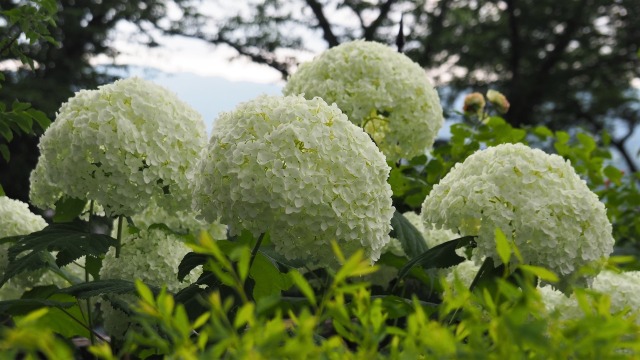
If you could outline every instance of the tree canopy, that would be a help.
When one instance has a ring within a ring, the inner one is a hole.
[[[596,133],[611,129],[617,121],[627,126],[628,134],[612,140],[612,144],[621,151],[631,170],[637,170],[633,157],[622,147],[640,121],[640,104],[638,90],[631,86],[632,79],[640,77],[640,63],[637,40],[640,36],[640,2],[633,0],[606,1],[602,0],[508,0],[476,2],[468,0],[414,1],[392,0],[361,1],[353,0],[267,0],[263,1],[247,1],[235,11],[228,7],[214,14],[189,16],[189,27],[183,27],[185,21],[161,28],[166,33],[201,39],[212,44],[231,46],[240,55],[278,70],[285,78],[293,72],[302,55],[315,52],[318,46],[333,47],[345,41],[362,38],[392,44],[396,41],[401,17],[406,40],[405,51],[407,55],[430,71],[438,85],[452,89],[443,98],[449,105],[462,91],[496,89],[505,93],[512,105],[507,118],[514,125],[544,124],[556,129],[580,126]]]

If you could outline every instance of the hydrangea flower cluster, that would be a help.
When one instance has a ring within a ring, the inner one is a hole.
[[[433,145],[436,136],[443,123],[443,115],[438,95],[428,79],[424,69],[404,55],[380,43],[361,41],[353,41],[329,49],[310,62],[302,64],[289,79],[283,91],[285,95],[303,94],[308,100],[317,96],[322,98],[328,103],[336,103],[352,122],[364,128],[373,138],[388,160],[395,161],[401,158],[410,158],[422,154]]]
[[[129,234],[123,237],[120,257],[115,258],[115,249],[111,248],[105,257],[100,273],[100,279],[140,279],[146,284],[158,287],[166,286],[169,292],[176,292],[182,287],[177,278],[178,267],[183,257],[189,252],[189,248],[185,245],[180,236],[160,228],[154,228],[150,230],[142,230],[134,234]],[[101,306],[105,321],[104,326],[108,334],[120,338],[124,335],[130,323],[128,316],[122,311],[106,301],[102,301]],[[117,299],[131,303],[137,298],[132,295],[120,295]],[[199,275],[195,270],[185,279],[185,283],[193,283]]]
[[[640,292],[640,271],[632,271],[619,273],[608,270],[604,270],[597,275],[594,279],[590,289],[598,293],[610,296],[611,303],[610,312],[615,313],[628,309],[637,314],[638,309],[640,309],[640,299],[638,295]],[[585,315],[580,307],[574,294],[568,297],[548,285],[539,288],[543,300],[548,311],[557,311],[562,319],[574,319]],[[636,318],[637,323],[640,324],[640,316]]]
[[[579,177],[569,163],[559,156],[548,154],[521,144],[504,144],[474,153],[463,162],[456,165],[432,190],[423,203],[422,212],[424,222],[458,231],[462,235],[478,236],[474,257],[478,259],[488,255],[496,264],[500,263],[494,240],[495,229],[499,228],[512,239],[522,255],[525,263],[543,266],[555,272],[562,278],[574,273],[581,267],[607,256],[612,252],[614,242],[604,206]]]
[[[187,208],[191,201],[191,181],[195,164],[206,143],[206,131],[201,115],[164,88],[138,78],[130,78],[103,86],[96,90],[82,90],[61,107],[55,121],[46,131],[40,141],[40,168],[31,176],[35,194],[34,199],[39,207],[54,207],[51,201],[59,191],[76,198],[95,200],[103,206],[108,215],[131,215],[145,208],[151,198],[160,204],[177,208]]]
[[[223,114],[216,120],[208,150],[204,155],[195,183],[194,206],[210,221],[219,220],[229,226],[231,235],[238,234],[243,227],[257,236],[268,231],[275,248],[288,259],[306,259],[310,265],[337,265],[329,242],[335,238],[347,255],[362,247],[372,261],[377,260],[383,247],[389,242],[390,221],[394,210],[391,201],[391,189],[386,180],[390,170],[382,153],[362,130],[350,122],[336,105],[329,106],[320,98],[307,100],[301,96],[276,97],[264,96],[240,105],[232,112]]]
[[[29,209],[27,204],[17,200],[11,199],[5,196],[0,196],[0,238],[23,235],[26,235],[41,230],[47,226],[46,221],[40,216],[32,213]],[[54,274],[44,271],[38,270],[36,271],[24,272],[14,277],[0,288],[0,300],[5,300],[19,298],[23,292],[35,286],[54,283],[57,278]],[[9,264],[8,251],[10,244],[0,244],[0,274],[4,274]]]

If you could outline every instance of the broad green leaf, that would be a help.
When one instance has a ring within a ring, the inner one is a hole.
[[[509,242],[504,234],[500,228],[496,228],[495,231],[496,250],[501,260],[504,264],[508,264],[510,260],[511,254],[511,248]]]
[[[100,279],[100,275],[99,274],[102,266],[102,262],[103,258],[98,256],[86,256],[85,261],[85,267],[94,280],[98,280]]]
[[[41,111],[33,109],[31,109],[27,110],[27,112],[31,117],[34,121],[36,121],[42,130],[46,130],[51,123],[50,119]]]
[[[62,293],[72,295],[80,299],[88,298],[105,294],[136,294],[137,292],[134,282],[120,279],[111,279],[107,280],[99,280],[85,283],[77,284],[59,291]],[[155,294],[159,293],[160,289],[149,285],[150,290]]]
[[[8,142],[12,141],[13,137],[13,133],[9,126],[5,121],[4,119],[0,118],[0,135],[2,135],[5,139]]]
[[[494,268],[493,260],[489,257],[487,257],[481,266],[468,289],[472,290],[479,286],[483,285],[488,282],[491,282],[495,278],[499,277],[503,274],[504,264]]]
[[[135,279],[135,287],[141,299],[145,301],[150,304],[154,304],[155,303],[153,294],[149,288],[141,281],[139,279]]]
[[[14,316],[25,315],[37,309],[44,308],[60,307],[61,308],[69,308],[77,304],[74,302],[64,302],[42,299],[15,299],[13,300],[0,301],[0,314],[4,314]]]
[[[85,207],[87,202],[86,200],[83,200],[64,196],[56,202],[55,207],[55,214],[52,220],[57,223],[64,223],[73,221],[77,217],[81,214]]]
[[[53,294],[47,299],[56,303],[67,304],[72,303],[75,305],[68,307],[57,307],[59,306],[50,307],[48,312],[37,320],[38,326],[51,330],[61,335],[66,338],[70,338],[77,336],[88,338],[90,337],[89,326],[86,322],[85,317],[80,307],[73,296],[62,294]]]
[[[264,255],[262,253],[258,253],[255,258],[250,271],[250,276],[255,282],[253,289],[253,297],[256,301],[264,297],[276,294],[280,294],[282,290],[288,290],[292,285],[291,278],[285,274],[280,273],[276,266]]]
[[[10,261],[4,273],[4,275],[0,283],[0,287],[6,283],[10,279],[20,273],[27,271],[31,271],[48,268],[53,269],[57,267],[54,264],[55,260],[49,252],[45,251],[33,251],[16,260],[11,260],[11,254],[9,254]],[[17,243],[8,249],[10,250],[19,243]]]
[[[0,184],[0,196],[6,196],[6,195],[2,186]],[[1,151],[1,146],[0,149]]]
[[[399,240],[406,255],[411,259],[425,252],[428,248],[424,239],[420,231],[413,226],[400,212],[396,210],[391,220],[391,225],[393,229],[390,234],[390,236]]]
[[[466,246],[474,244],[474,236],[466,236],[443,243],[432,248],[410,260],[398,273],[398,279],[402,279],[408,274],[410,270],[416,266],[421,266],[425,269],[434,268],[447,268],[459,264],[466,259],[456,254],[455,250],[460,247]]]
[[[12,104],[12,111],[16,112],[20,112],[25,110],[31,107],[32,106],[28,103],[25,103],[14,100]]]
[[[613,166],[609,165],[603,169],[603,171],[604,175],[611,181],[616,185],[620,185],[621,183],[622,175],[623,175],[621,171],[617,168]]]

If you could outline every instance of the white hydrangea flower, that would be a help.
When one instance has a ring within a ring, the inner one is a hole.
[[[100,273],[100,279],[123,279],[127,280],[140,279],[146,284],[158,287],[166,286],[169,292],[176,292],[187,284],[196,281],[200,273],[194,271],[185,279],[185,283],[180,283],[177,278],[178,267],[183,257],[190,251],[179,236],[160,228],[155,228],[148,231],[142,230],[134,234],[129,234],[123,237],[121,250],[119,259],[115,257],[115,250],[112,246],[106,255]],[[122,337],[129,324],[129,320],[125,313],[114,307],[107,301],[100,301],[105,321],[105,329],[110,336]],[[137,298],[132,295],[118,295],[117,299],[131,303]]]
[[[422,235],[428,248],[432,248],[445,242],[459,238],[459,235],[447,229],[439,229],[432,226],[431,224],[427,225],[423,222],[422,217],[413,211],[402,213],[405,217]],[[465,249],[457,249],[463,251]]]
[[[610,312],[615,313],[628,310],[632,314],[639,315],[640,301],[638,294],[640,294],[640,271],[632,271],[620,273],[608,270],[604,270],[597,275],[594,279],[590,289],[598,293],[609,296],[611,303]],[[562,319],[575,319],[584,316],[584,312],[580,307],[574,294],[568,297],[563,294],[549,285],[545,285],[539,289],[546,307],[549,312],[556,311]],[[636,322],[640,325],[640,316],[636,316]]]
[[[470,287],[480,268],[480,266],[471,260],[466,260],[453,267],[441,270],[440,274],[446,278],[447,283],[452,284],[456,278],[467,288]]]
[[[39,162],[44,170],[33,175],[32,182],[36,184],[35,199],[39,206],[53,207],[51,191],[58,189],[71,197],[95,200],[103,206],[108,215],[131,215],[145,208],[149,201],[153,199],[171,208],[184,209],[190,205],[191,184],[193,169],[206,142],[206,131],[201,115],[164,88],[138,78],[131,78],[103,86],[96,90],[84,90],[79,92],[60,108],[56,119],[41,138],[39,146],[41,154]]]
[[[443,114],[438,95],[427,77],[425,70],[406,56],[383,44],[363,41],[353,41],[329,49],[310,62],[301,64],[296,73],[290,77],[283,91],[285,95],[303,94],[307,98],[321,97],[328,103],[336,103],[352,122],[366,130],[389,160],[396,161],[401,158],[410,158],[422,154],[433,145],[436,136],[443,123]]]
[[[17,200],[11,199],[5,196],[0,196],[0,239],[13,236],[26,235],[41,230],[47,226],[46,221],[40,216],[35,214],[30,211],[27,204]],[[23,292],[30,289],[35,286],[55,283],[59,285],[62,283],[61,279],[54,274],[43,270],[35,270],[21,273],[14,277],[0,288],[0,300],[5,300],[19,298]],[[8,243],[0,245],[0,274],[4,274],[9,264],[8,251],[11,244]]]
[[[41,156],[35,168],[30,175],[29,199],[32,205],[44,210],[54,208],[55,203],[63,196],[63,192],[54,184],[50,182],[48,174],[48,164]]]
[[[474,251],[474,258],[491,257],[496,265],[501,263],[495,247],[494,232],[499,227],[507,236],[511,235],[526,263],[545,267],[557,273],[562,278],[567,278],[581,267],[608,256],[612,251],[614,242],[611,225],[607,218],[605,207],[578,176],[568,161],[557,155],[549,155],[540,150],[530,148],[521,144],[504,144],[476,152],[463,162],[456,165],[432,190],[423,203],[422,213],[425,223],[432,223],[437,226],[456,230],[462,235],[477,236],[477,247]]]
[[[336,265],[330,244],[331,240],[336,239],[344,252],[350,254],[362,247],[372,261],[377,260],[383,247],[389,242],[390,220],[393,214],[390,187],[386,181],[390,170],[383,155],[364,132],[349,121],[335,105],[329,106],[320,97],[308,101],[301,96],[277,97],[263,96],[237,107],[235,111],[223,114],[216,120],[208,150],[203,157],[195,183],[194,204],[210,222],[218,219],[229,226],[231,235],[238,234],[243,227],[257,236],[268,231],[275,248],[288,259],[307,259],[310,265]]]

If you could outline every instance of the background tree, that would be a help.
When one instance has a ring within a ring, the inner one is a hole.
[[[504,0],[497,1],[445,0],[435,1],[375,0],[369,1],[347,0],[266,0],[262,1],[247,1],[229,16],[230,9],[227,3],[226,11],[210,15],[185,16],[180,23],[161,28],[166,33],[200,39],[212,44],[229,46],[253,61],[271,66],[285,78],[292,72],[302,56],[354,39],[374,40],[394,44],[401,15],[404,20],[405,45],[406,54],[429,70],[439,86],[447,85],[442,99],[450,105],[460,92],[495,88],[505,93],[513,105],[507,119],[514,125],[545,124],[554,129],[581,126],[595,133],[612,129],[616,123],[629,130],[624,136],[613,139],[612,143],[621,153],[632,171],[638,171],[633,155],[623,146],[640,121],[640,103],[637,89],[631,87],[631,79],[640,77],[640,65],[637,40],[640,36],[640,2],[636,0]],[[183,27],[185,17],[189,22],[189,27]]]
[[[0,103],[10,104],[17,100],[31,103],[33,107],[41,110],[52,120],[58,108],[76,91],[113,81],[115,77],[102,69],[93,67],[89,61],[93,57],[102,54],[112,56],[116,54],[109,41],[109,37],[118,22],[129,22],[135,24],[141,32],[135,39],[151,46],[157,45],[151,32],[167,15],[169,1],[161,0],[144,1],[140,0],[46,0],[28,1],[0,0],[0,39],[7,43],[0,49],[1,74],[5,80],[0,91]],[[28,200],[29,175],[38,158],[37,137],[17,134],[8,144],[11,161],[0,160],[0,182],[8,196],[24,201]],[[45,12],[57,26],[47,28],[47,37],[30,38],[29,33],[37,30],[36,26]],[[11,14],[28,9],[36,16],[29,18],[32,23],[13,23]],[[188,14],[191,10],[183,1],[179,0],[174,2]],[[21,64],[20,59],[31,59],[34,65],[32,69]],[[0,138],[0,144],[7,145],[7,139]]]

